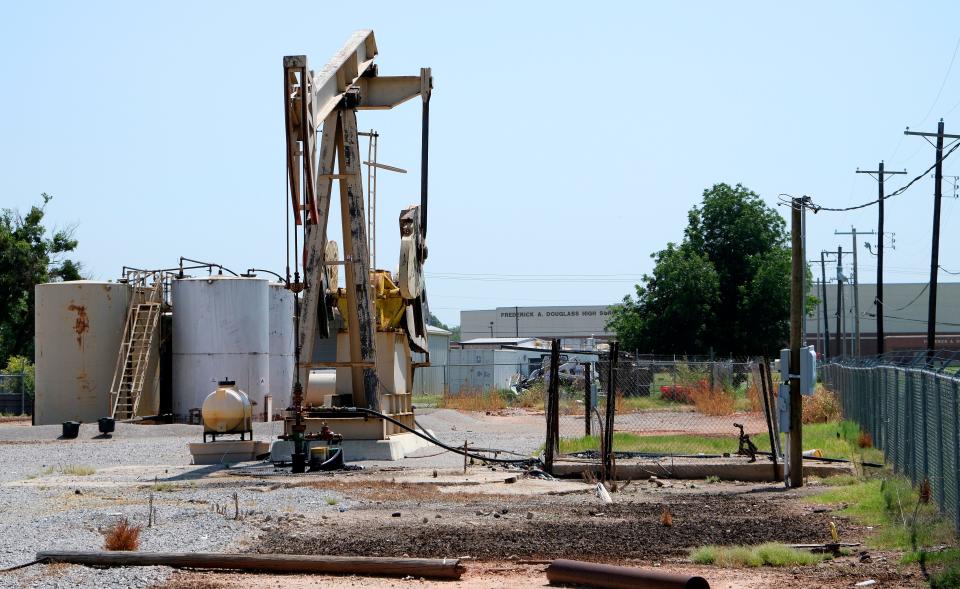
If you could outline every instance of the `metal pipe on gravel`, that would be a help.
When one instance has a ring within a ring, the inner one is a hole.
[[[550,584],[571,584],[608,589],[709,589],[709,583],[702,577],[677,574],[626,567],[560,559],[551,562],[546,571]]]
[[[464,571],[459,559],[392,558],[275,554],[186,553],[106,551],[77,552],[73,551],[44,551],[36,554],[39,561],[106,567],[144,566],[168,566],[177,568],[239,570],[287,573],[326,574],[346,574],[368,576],[404,577],[409,576],[442,579],[459,579]]]

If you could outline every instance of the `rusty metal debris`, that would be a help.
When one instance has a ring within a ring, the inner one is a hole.
[[[551,584],[572,584],[603,588],[618,589],[709,589],[709,584],[703,577],[677,574],[634,568],[560,559],[552,561],[546,570],[548,579]]]

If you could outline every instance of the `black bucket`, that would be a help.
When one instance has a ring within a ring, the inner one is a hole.
[[[79,432],[80,422],[72,421],[67,421],[62,423],[62,438],[67,439],[74,439],[78,437]]]
[[[98,419],[99,432],[104,435],[113,433],[115,430],[115,419],[110,417],[103,417]]]

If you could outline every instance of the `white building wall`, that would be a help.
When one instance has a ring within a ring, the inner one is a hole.
[[[606,337],[614,335],[606,329],[606,324],[611,318],[610,306],[604,305],[588,306],[501,307],[490,310],[473,310],[461,311],[461,339],[466,340],[477,338],[485,338],[492,337],[586,338],[593,336]]]

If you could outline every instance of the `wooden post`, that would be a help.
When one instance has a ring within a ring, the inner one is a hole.
[[[803,486],[802,451],[802,401],[800,387],[800,351],[802,335],[803,305],[802,279],[804,267],[801,232],[801,220],[804,203],[802,198],[794,198],[792,203],[791,218],[792,266],[791,300],[790,361],[789,379],[790,385],[790,487],[797,488]]]
[[[774,473],[774,480],[782,480],[779,474],[778,461],[778,440],[773,423],[776,418],[774,414],[775,409],[770,402],[771,398],[768,394],[766,373],[769,368],[768,360],[765,357],[760,360],[759,365],[760,389],[770,442]]]
[[[552,474],[553,463],[555,454],[559,451],[559,434],[558,430],[559,422],[559,357],[560,339],[553,339],[551,348],[550,365],[550,381],[547,391],[546,408],[547,430],[544,459],[546,471]]]
[[[616,395],[617,367],[619,350],[617,341],[610,343],[610,350],[608,366],[606,407],[605,409],[604,442],[602,445],[603,451],[602,459],[604,463],[604,471],[609,477],[612,473],[613,465],[613,449]]]

